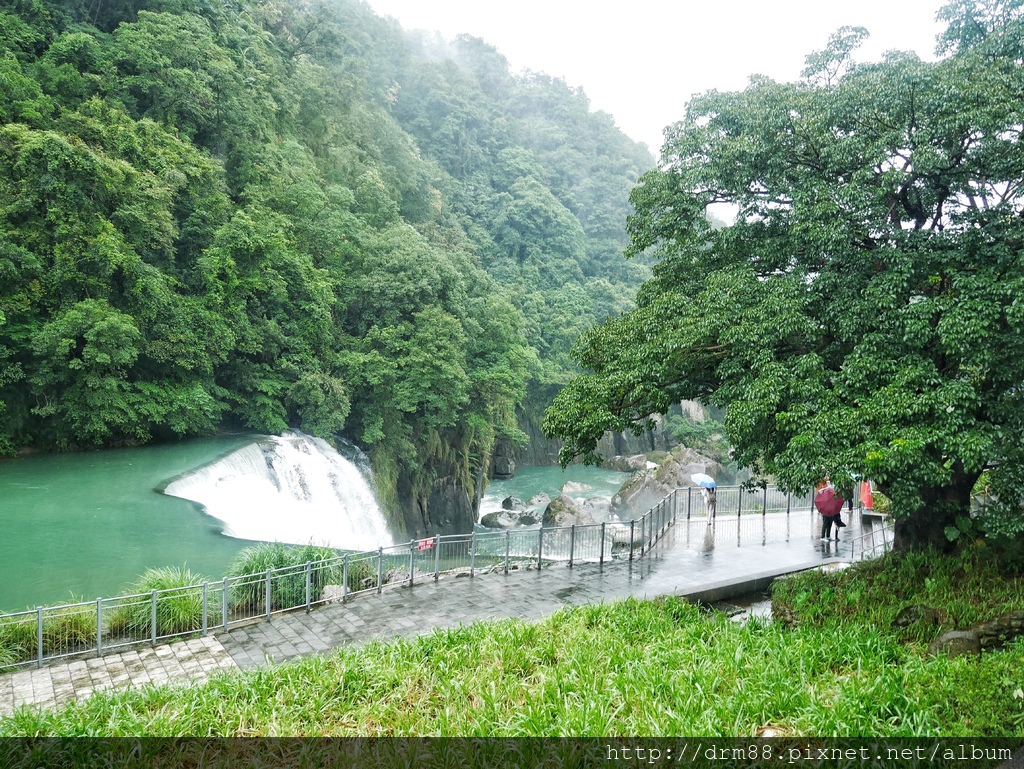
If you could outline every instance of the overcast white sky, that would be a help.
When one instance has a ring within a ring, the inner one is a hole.
[[[503,0],[367,0],[378,14],[395,18],[407,29],[435,30],[450,39],[463,32],[481,38],[496,47],[509,61],[515,72],[528,69],[563,78],[572,86],[583,86],[593,109],[611,113],[624,133],[647,144],[656,153],[660,149],[663,127],[681,118],[688,97],[711,89],[740,91],[755,72],[784,82],[798,78],[807,53],[824,48],[831,33],[842,25],[864,26],[872,35],[856,57],[858,61],[874,61],[887,49],[915,50],[922,58],[933,58],[935,36],[944,28],[933,19],[945,0],[629,0]]]

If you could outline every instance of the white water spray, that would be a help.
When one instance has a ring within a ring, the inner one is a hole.
[[[384,519],[370,486],[357,465],[341,455],[325,441],[293,430],[246,446],[169,484],[164,490],[166,494],[190,500],[202,505],[208,514],[224,523],[224,535],[245,539],[300,544],[312,543],[353,550],[372,550],[393,544]]]

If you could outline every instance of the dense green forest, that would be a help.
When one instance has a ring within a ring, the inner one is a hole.
[[[122,445],[240,428],[272,433],[294,426],[318,435],[346,435],[371,450],[384,500],[412,532],[438,529],[427,502],[441,480],[473,499],[497,437],[522,438],[516,420],[533,419],[575,368],[568,352],[579,331],[630,306],[634,290],[650,273],[644,261],[622,259],[629,189],[654,162],[646,147],[624,137],[607,114],[591,112],[584,93],[544,74],[514,75],[499,52],[477,39],[408,34],[355,0],[336,0],[324,5],[251,0],[2,0],[0,15],[0,451]]]

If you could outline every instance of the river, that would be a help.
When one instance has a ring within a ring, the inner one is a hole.
[[[348,459],[323,441],[294,431],[281,436],[237,435],[118,450],[36,455],[0,462],[0,611],[124,593],[127,586],[149,567],[183,566],[212,580],[222,578],[235,554],[255,541],[279,541],[291,544],[316,543],[354,551],[392,544],[384,519],[360,466],[363,460],[353,446]]]
[[[585,465],[570,465],[564,471],[556,466],[518,467],[514,478],[490,481],[480,505],[480,516],[500,510],[502,500],[512,495],[526,502],[536,494],[545,493],[552,499],[559,495],[561,487],[570,481],[587,484],[592,490],[581,492],[574,492],[569,495],[578,498],[601,497],[612,497],[629,477],[629,473],[611,471]]]
[[[234,435],[125,449],[32,455],[0,462],[0,611],[122,594],[135,578],[150,567],[183,566],[212,580],[220,579],[237,553],[255,541],[325,542],[349,549],[368,549],[391,541],[378,522],[361,532],[340,520],[337,505],[313,516],[293,499],[273,496],[275,484],[282,494],[289,486],[328,495],[332,483],[323,483],[325,457],[313,442],[300,441],[300,449],[312,455],[304,477],[295,478],[294,460],[268,483],[266,467],[258,467],[247,477],[238,477],[243,460],[251,462],[254,443],[266,436]],[[594,489],[575,496],[612,496],[628,474],[572,465],[564,472],[556,467],[522,467],[513,479],[492,481],[481,505],[481,514],[501,509],[501,500],[512,494],[525,500],[542,491],[554,498],[567,480],[586,483]],[[267,467],[280,461],[278,455],[296,442],[287,437],[270,439],[275,446],[267,451]],[[162,493],[170,485],[171,492],[180,486],[192,487],[184,499]],[[245,515],[221,509],[231,499],[238,500]],[[332,485],[350,488],[355,482],[339,475]]]

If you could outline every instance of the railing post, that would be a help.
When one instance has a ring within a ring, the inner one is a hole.
[[[343,558],[343,592],[342,599],[343,603],[347,601],[348,593],[349,571],[349,554],[345,554]]]
[[[41,668],[43,663],[43,607],[38,605],[37,610],[37,667]]]
[[[377,591],[379,595],[382,592],[383,578],[383,547],[378,547],[378,578]]]
[[[471,577],[475,575],[475,531],[471,533],[470,550],[470,573]]]
[[[634,546],[635,519],[631,519],[630,524],[630,538],[629,559],[631,562],[634,558],[633,550]]]
[[[410,541],[410,557],[409,584],[411,587],[414,583],[414,576],[415,560],[416,544],[415,540]]]
[[[510,546],[510,542],[511,530],[506,528],[506,535],[505,537],[506,541],[504,571],[505,574],[508,574],[509,570]]]
[[[208,591],[209,583],[204,581],[203,586],[203,592],[202,596],[203,608],[202,633],[204,638],[208,633]]]
[[[97,598],[96,605],[97,642],[97,656],[102,656],[102,598]]]
[[[228,628],[229,621],[228,608],[228,598],[229,590],[228,592],[229,578],[224,576],[222,584],[222,613],[223,625],[225,632]]]
[[[265,576],[266,582],[265,597],[266,619],[269,621],[271,617],[271,586],[272,574],[271,569],[268,568]]]
[[[606,532],[606,523],[602,521],[601,526],[600,546],[599,564],[603,566],[603,560]]]
[[[305,602],[306,612],[309,613],[311,609],[311,575],[312,563],[307,560],[305,567]]]
[[[153,589],[151,593],[151,644],[154,648],[157,644],[158,635],[157,626],[157,590]]]
[[[544,530],[543,524],[538,530],[538,570],[541,568],[542,560],[543,536]]]
[[[691,517],[692,503],[692,494],[693,486],[687,488],[687,521],[689,521]]]
[[[575,536],[575,531],[576,525],[571,523],[570,530],[570,537],[569,560],[568,564],[571,569],[573,563],[574,550]]]
[[[436,582],[439,578],[439,566],[440,550],[441,538],[440,534],[435,534],[434,551],[434,578]]]

